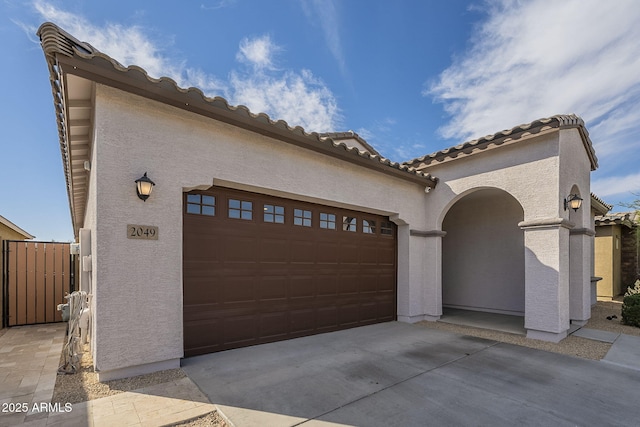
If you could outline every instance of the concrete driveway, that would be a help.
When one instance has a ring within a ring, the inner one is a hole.
[[[236,426],[309,426],[346,425],[367,426],[544,425],[562,426],[589,425],[608,426],[637,425],[640,413],[637,390],[640,383],[640,372],[611,364],[566,356],[472,337],[462,336],[398,322],[390,322],[343,331],[189,358],[183,361],[183,370]]]

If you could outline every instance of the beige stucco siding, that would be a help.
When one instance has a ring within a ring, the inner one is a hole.
[[[425,198],[424,187],[301,148],[117,90],[98,85],[96,89],[95,142],[96,159],[91,170],[96,192],[88,197],[95,206],[95,275],[96,339],[99,345],[95,355],[96,368],[106,371],[134,365],[182,358],[182,193],[190,189],[220,185],[393,216],[396,222],[422,228],[425,221],[425,213],[419,201]],[[409,288],[421,286],[419,266],[403,259],[398,266],[398,294],[410,293]],[[159,239],[155,241],[126,239],[126,224],[152,225],[159,227]],[[144,203],[135,194],[134,183],[145,171],[156,184],[151,197]],[[408,311],[409,298],[403,297],[398,312]],[[399,245],[409,246],[409,237],[399,235]],[[424,253],[416,253],[415,263],[426,257]]]
[[[597,233],[595,239],[595,275],[602,278],[597,285],[597,297],[603,299],[611,299],[621,293],[621,265],[620,261],[621,255],[620,247],[621,231],[621,226],[602,226],[597,228]]]

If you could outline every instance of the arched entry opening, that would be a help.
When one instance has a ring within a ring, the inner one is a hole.
[[[523,316],[525,311],[525,268],[524,233],[517,224],[525,219],[523,208],[515,198],[503,190],[495,189],[480,189],[463,197],[454,204],[446,214],[441,229],[447,233],[442,242],[443,253],[442,304],[446,314],[447,308]]]

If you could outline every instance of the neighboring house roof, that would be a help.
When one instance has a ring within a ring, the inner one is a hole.
[[[573,115],[556,115],[549,118],[544,118],[487,136],[477,139],[405,162],[405,165],[416,167],[419,171],[425,169],[433,163],[440,163],[457,159],[500,146],[517,142],[525,137],[545,132],[554,129],[577,128],[582,137],[583,143],[591,164],[591,170],[595,170],[598,166],[597,160],[593,146],[583,120],[579,116]]]
[[[611,210],[613,206],[608,204],[601,199],[596,195],[593,193],[590,194],[591,198],[591,206],[592,210],[594,210],[597,215],[604,215]]]
[[[617,213],[611,213],[595,217],[595,226],[602,226],[623,225],[629,228],[633,228],[637,226],[639,216],[637,212],[621,212]]]
[[[372,154],[333,140],[341,138],[335,134],[306,133],[300,126],[292,128],[283,120],[272,121],[265,113],[254,114],[245,106],[232,106],[222,97],[209,98],[196,88],[181,89],[170,77],[152,78],[142,68],[135,66],[125,67],[112,58],[100,52],[88,43],[81,42],[52,23],[43,23],[38,32],[49,69],[68,193],[74,228],[76,232],[83,224],[88,180],[88,176],[84,168],[84,162],[88,160],[92,137],[91,124],[93,101],[92,88],[75,77],[80,77],[90,82],[96,82],[233,125],[310,150],[432,188],[437,184],[437,178],[407,165],[391,161],[381,156],[374,149]]]
[[[346,132],[339,132],[321,133],[319,137],[329,139],[336,143],[340,141],[356,140],[362,147],[372,155],[381,156],[379,152],[374,148],[365,140],[356,133],[351,130]]]
[[[2,216],[0,216],[0,224],[1,224],[21,235],[25,237],[25,239],[34,239],[35,237],[16,225],[14,224],[10,221]]]

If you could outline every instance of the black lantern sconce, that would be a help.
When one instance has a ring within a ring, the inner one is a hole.
[[[569,208],[574,209],[572,210],[576,211],[581,207],[583,199],[576,194],[571,194],[566,198],[564,200],[564,208],[565,212]]]
[[[141,200],[146,201],[149,197],[152,191],[153,186],[155,186],[155,183],[147,177],[146,171],[143,176],[135,181],[136,185],[136,191],[138,196]]]

